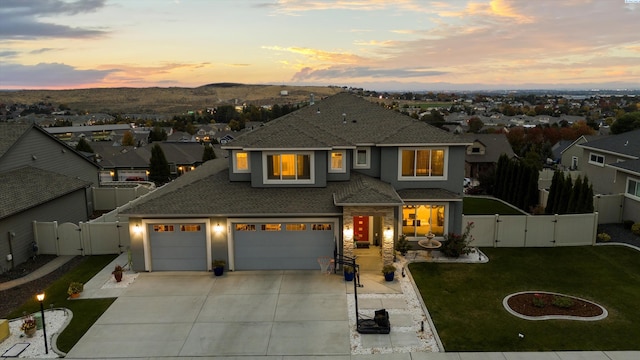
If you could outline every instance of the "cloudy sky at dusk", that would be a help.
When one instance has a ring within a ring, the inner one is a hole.
[[[58,89],[100,87],[194,87],[210,83],[231,82],[250,84],[336,85],[378,90],[440,90],[530,88],[640,88],[640,4],[627,0],[341,0],[0,0],[0,89]]]

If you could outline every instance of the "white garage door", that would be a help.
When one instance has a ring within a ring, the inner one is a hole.
[[[234,234],[235,270],[273,270],[296,269],[319,269],[318,257],[323,256],[333,257],[334,249],[334,222],[292,222],[254,223],[244,222],[232,224]]]
[[[150,240],[151,256],[151,269],[154,271],[207,271],[208,267],[207,260],[205,223],[166,223],[164,224],[148,224],[148,232]]]

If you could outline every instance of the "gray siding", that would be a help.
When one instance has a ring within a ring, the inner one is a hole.
[[[353,168],[353,159],[355,150],[348,150],[347,154],[350,161],[350,169],[369,176],[373,177],[380,178],[383,165],[382,164],[382,149],[371,145],[370,158],[370,165],[371,165],[369,169],[357,168]]]
[[[9,246],[9,233],[14,232],[15,236],[11,241],[12,253],[14,260],[14,264],[17,265],[24,262],[33,254],[31,244],[34,240],[33,227],[33,221],[38,221],[47,222],[56,221],[60,224],[69,222],[77,224],[82,221],[86,221],[88,217],[85,194],[84,188],[60,198],[40,205],[39,206],[0,220],[0,261],[0,271],[3,272],[11,266],[11,263],[6,261],[6,256],[10,253]]]

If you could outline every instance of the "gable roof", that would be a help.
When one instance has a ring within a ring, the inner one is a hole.
[[[577,145],[584,148],[599,151],[617,154],[624,155],[633,159],[637,159],[640,158],[640,129],[635,130],[619,134],[613,135],[590,141],[586,143]]]
[[[615,168],[623,172],[638,176],[640,176],[640,159],[636,159],[634,160],[629,160],[622,162],[618,162],[609,164],[606,166]]]
[[[0,173],[0,219],[20,212],[47,202],[84,188],[91,186],[91,182],[32,167],[23,167]]]
[[[464,135],[465,138],[472,142],[477,141],[481,143],[485,146],[485,154],[475,154],[465,156],[465,161],[469,163],[497,163],[502,154],[506,154],[509,158],[513,158],[515,154],[505,134],[472,134]]]
[[[221,147],[225,149],[264,150],[273,149],[316,149],[353,148],[357,146],[408,146],[432,144],[467,145],[462,139],[446,131],[373,103],[355,95],[343,92],[271,121],[252,131],[238,136],[231,144]]]

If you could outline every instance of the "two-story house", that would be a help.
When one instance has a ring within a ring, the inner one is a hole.
[[[449,232],[460,232],[462,225],[462,202],[465,150],[471,143],[455,135],[348,93],[340,93],[277,119],[242,135],[221,149],[228,151],[228,158],[208,161],[197,171],[210,171],[189,184],[167,184],[160,195],[138,202],[121,214],[129,217],[134,268],[140,271],[173,270],[210,270],[212,259],[225,259],[230,270],[285,269],[317,269],[320,256],[352,255],[357,242],[380,247],[384,263],[392,262],[394,244],[399,235],[406,235],[410,241],[417,241],[432,233],[441,238]]]
[[[608,136],[578,145],[583,151],[586,162],[581,169],[592,185],[595,194],[625,194],[622,212],[622,220],[632,220],[640,223],[640,129],[619,134]]]

